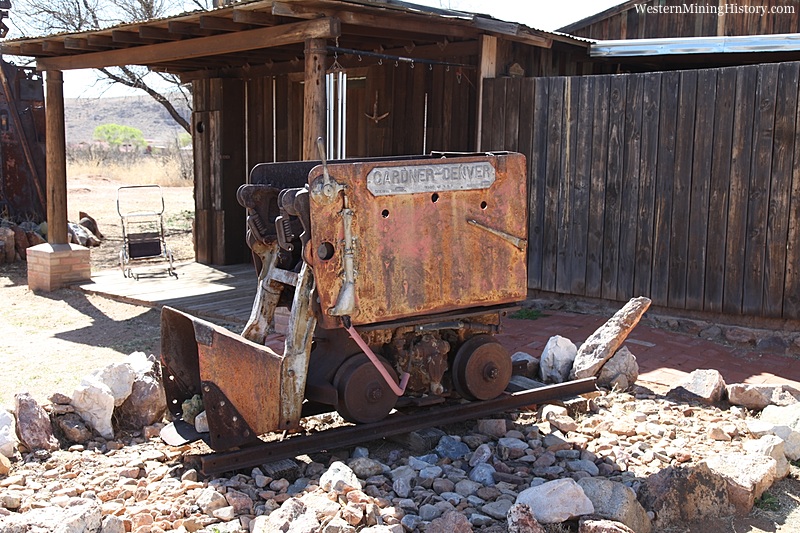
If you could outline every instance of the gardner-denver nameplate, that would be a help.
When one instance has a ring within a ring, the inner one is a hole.
[[[461,190],[487,189],[495,182],[495,168],[488,162],[449,162],[420,165],[404,165],[373,168],[367,176],[367,188],[373,195],[378,196]]]

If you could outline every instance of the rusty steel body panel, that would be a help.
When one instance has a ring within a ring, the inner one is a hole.
[[[0,126],[0,218],[8,218],[18,222],[29,220],[39,223],[46,218],[45,177],[45,120],[42,76],[33,69],[17,67],[0,59]]]
[[[527,219],[526,164],[523,154],[500,154],[392,161],[372,161],[349,163],[332,163],[328,166],[331,179],[344,186],[348,204],[353,213],[352,226],[354,246],[356,305],[351,317],[353,324],[363,325],[454,310],[517,302],[525,299],[527,292],[526,252]],[[343,199],[327,204],[315,202],[312,195],[311,212],[311,251],[305,257],[312,260],[321,312],[319,325],[326,328],[340,327],[339,319],[327,313],[336,304],[343,282]],[[381,178],[387,171],[401,181],[411,175],[419,176],[412,185],[391,188],[391,178]],[[487,178],[463,184],[450,183],[468,172]],[[335,250],[331,258],[323,260],[317,250],[326,243]],[[309,173],[309,184],[319,179],[324,170],[319,165]],[[495,170],[493,182],[487,166]]]
[[[280,428],[281,410],[284,400],[281,393],[283,357],[267,347],[247,340],[213,324],[165,306],[162,310],[162,342],[161,359],[164,370],[164,382],[171,413],[178,419],[181,415],[181,403],[196,394],[203,396],[209,427],[213,429],[210,436],[212,448],[225,449],[252,441],[260,434]]]

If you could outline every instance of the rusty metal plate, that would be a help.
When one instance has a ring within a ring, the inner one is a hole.
[[[242,417],[244,422],[258,434],[277,430],[280,424],[281,404],[281,369],[283,357],[269,348],[249,341],[213,324],[193,318],[198,349],[200,378],[202,382],[212,382],[226,399]],[[211,408],[207,403],[206,394],[210,391],[202,390],[208,413],[210,428],[235,427],[240,420],[233,420],[234,414],[230,415],[231,420],[212,420],[212,413],[225,413]],[[245,440],[252,435],[240,435]]]
[[[494,171],[494,182],[482,189],[423,191],[408,189],[402,194],[375,195],[369,189],[368,175],[393,167],[426,169],[445,160],[426,158],[403,161],[402,165],[390,161],[329,164],[330,177],[345,186],[350,208],[354,213],[356,310],[351,316],[354,324],[361,325],[459,309],[523,301],[527,293],[526,251],[527,233],[527,202],[525,157],[514,153],[447,158],[460,164],[482,169],[487,163]],[[321,311],[320,326],[327,328],[338,327],[338,319],[327,314],[327,310],[334,306],[343,283],[343,200],[327,204],[311,200],[311,253]],[[323,175],[321,165],[310,172],[309,183]]]
[[[367,176],[367,188],[374,196],[479,189],[487,189],[494,183],[496,175],[494,168],[488,161],[472,161],[466,162],[457,158],[443,163],[414,164],[373,168]]]

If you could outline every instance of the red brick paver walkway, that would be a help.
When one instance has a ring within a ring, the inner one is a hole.
[[[625,344],[636,357],[640,368],[639,383],[645,386],[649,384],[671,387],[680,382],[691,372],[697,369],[716,369],[721,373],[726,383],[779,384],[789,384],[800,388],[800,360],[788,356],[758,352],[753,349],[734,348],[688,335],[654,328],[639,324],[626,339]],[[558,335],[568,338],[577,344],[581,343],[610,317],[557,311],[548,311],[547,316],[534,320],[505,319],[499,339],[511,352],[522,351],[538,357],[551,336]]]

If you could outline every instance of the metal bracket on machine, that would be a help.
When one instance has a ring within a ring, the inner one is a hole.
[[[350,316],[356,311],[355,290],[355,270],[354,261],[356,241],[352,229],[352,224],[354,213],[349,207],[348,202],[347,195],[344,195],[344,206],[340,214],[343,221],[343,231],[344,235],[343,244],[343,256],[344,282],[341,288],[334,307],[328,309],[328,314],[332,316]]]
[[[374,365],[394,394],[399,397],[403,395],[411,375],[406,372],[402,372],[400,385],[398,387],[377,356],[359,334],[352,325],[349,316],[342,317],[344,326],[352,338]]]
[[[345,190],[345,186],[331,179],[328,169],[324,139],[318,136],[317,143],[323,168],[323,176],[315,180],[311,185],[311,194],[313,199],[320,204],[329,204],[335,201],[339,192]]]
[[[356,311],[355,290],[355,270],[354,261],[356,241],[352,229],[354,213],[350,208],[345,186],[332,179],[329,174],[323,137],[318,137],[317,142],[323,169],[323,176],[315,179],[310,188],[312,200],[323,205],[333,203],[342,191],[343,207],[339,214],[342,218],[343,224],[343,259],[344,281],[334,305],[326,311],[330,316],[350,316]]]
[[[214,382],[204,381],[200,383],[203,393],[203,401],[210,419],[215,421],[210,437],[213,449],[228,449],[248,443],[258,441],[258,435],[249,425],[244,418]]]

